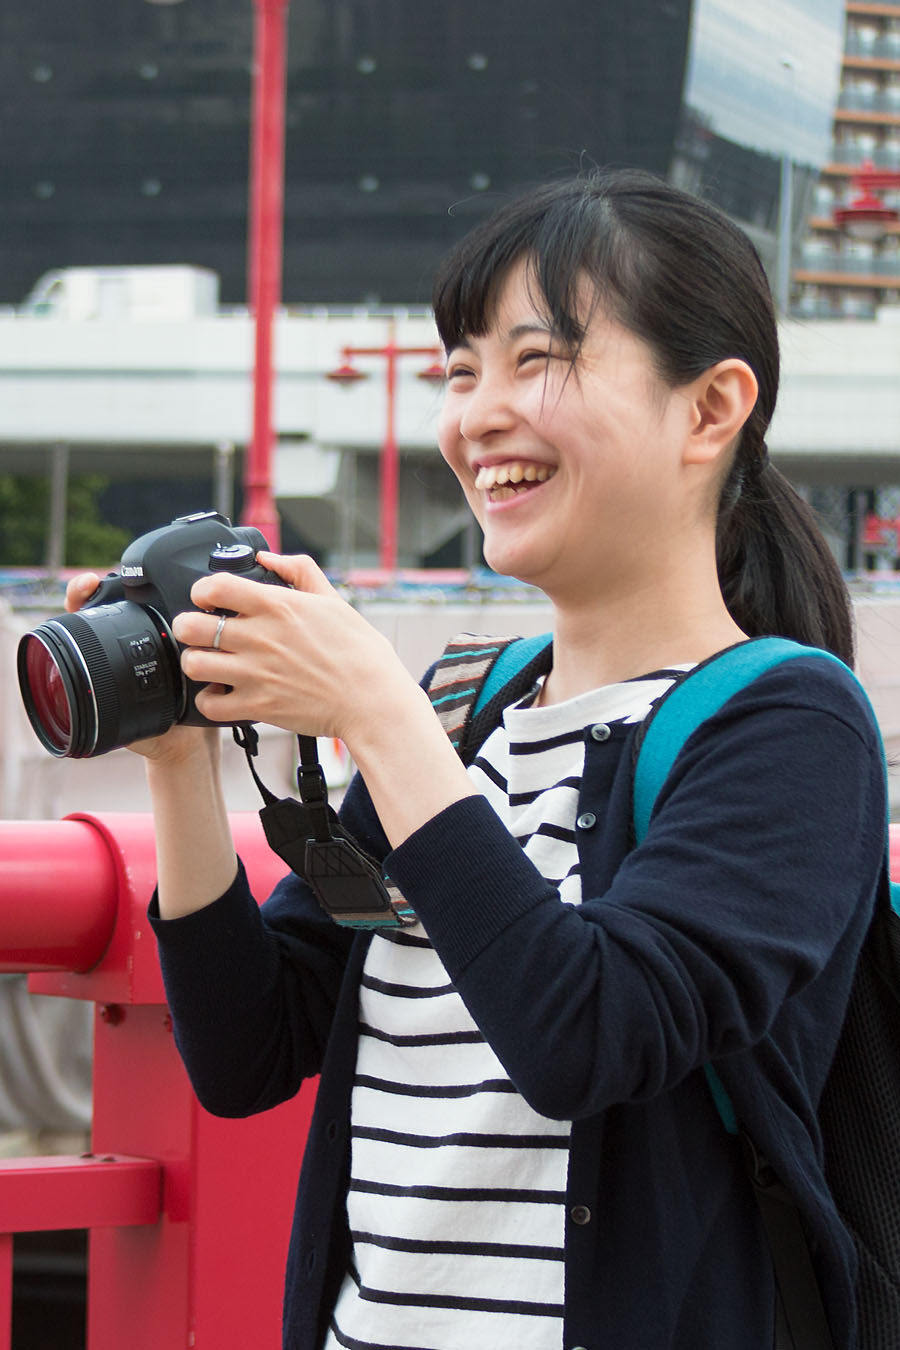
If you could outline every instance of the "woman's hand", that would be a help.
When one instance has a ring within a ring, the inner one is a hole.
[[[351,750],[368,722],[418,690],[388,641],[343,600],[309,557],[260,553],[257,560],[287,583],[286,587],[267,585],[228,573],[214,573],[194,583],[190,599],[199,609],[176,615],[171,631],[185,647],[181,667],[188,678],[207,687],[197,695],[197,709],[212,721],[230,722],[247,721],[262,722],[305,735],[340,737]],[[213,650],[222,610],[234,611],[221,628],[217,648]]]
[[[190,600],[203,611],[233,610],[221,629],[217,650],[211,648],[220,622],[216,613],[185,612],[176,617],[172,630],[185,647],[181,665],[188,678],[207,685],[197,697],[197,709],[214,721],[261,721],[305,735],[338,737],[344,741],[362,774],[387,837],[395,846],[436,813],[475,790],[423,691],[402,664],[388,641],[341,598],[310,558],[259,553],[258,560],[288,584],[284,588],[225,573],[211,574],[194,583]]]

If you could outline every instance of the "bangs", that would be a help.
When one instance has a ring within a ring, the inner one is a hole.
[[[433,292],[433,308],[441,341],[448,352],[469,338],[485,336],[492,324],[500,291],[511,268],[525,258],[537,308],[545,310],[555,333],[570,347],[580,346],[591,314],[583,314],[583,292],[579,284],[586,274],[596,287],[595,306],[608,288],[603,255],[607,253],[614,218],[583,180],[565,184],[550,184],[521,201],[514,201],[469,233],[444,261],[437,274]]]

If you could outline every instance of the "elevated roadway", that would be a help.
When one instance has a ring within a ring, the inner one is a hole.
[[[100,471],[116,478],[210,477],[211,489],[223,456],[244,448],[251,424],[252,323],[245,311],[163,322],[118,318],[66,320],[47,315],[0,314],[0,471],[47,472],[50,446],[68,445],[73,471]],[[325,378],[340,363],[343,346],[383,346],[393,319],[401,347],[437,343],[433,322],[427,311],[307,310],[281,314],[276,331],[277,388],[274,415],[278,441],[274,477],[280,507],[310,539],[345,556],[374,547],[378,455],[387,419],[384,360],[360,358],[356,364],[370,378],[342,387]],[[782,393],[768,444],[775,459],[799,485],[859,488],[900,482],[900,308],[874,321],[784,322]],[[415,562],[461,529],[465,518],[457,489],[434,449],[439,390],[417,378],[424,364],[418,357],[399,361],[396,407],[397,435],[401,450],[401,561]]]

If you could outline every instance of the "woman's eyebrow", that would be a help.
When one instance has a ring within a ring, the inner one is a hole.
[[[524,336],[535,334],[546,336],[552,335],[552,327],[548,321],[531,321],[516,325],[508,331],[506,336],[508,341],[514,341]]]

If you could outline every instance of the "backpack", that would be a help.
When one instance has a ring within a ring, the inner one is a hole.
[[[897,1350],[900,1345],[900,887],[890,882],[887,851],[872,922],[859,959],[845,1021],[819,1109],[828,1184],[858,1252],[858,1350]],[[835,662],[834,655],[779,638],[763,638],[732,647],[698,666],[659,700],[640,730],[633,772],[633,820],[635,845],[644,839],[659,791],[685,742],[700,725],[757,676],[786,660],[812,656]],[[706,1065],[707,1080],[725,1130],[741,1137],[745,1160],[769,1244],[781,1300],[775,1350],[835,1350],[799,1209],[768,1163],[742,1131],[731,1102],[712,1065]],[[549,669],[549,635],[529,639],[491,638],[463,634],[449,642],[435,668],[429,688],[431,700],[454,746],[463,753],[480,745],[479,733],[495,722],[498,710],[527,692],[537,674]]]

